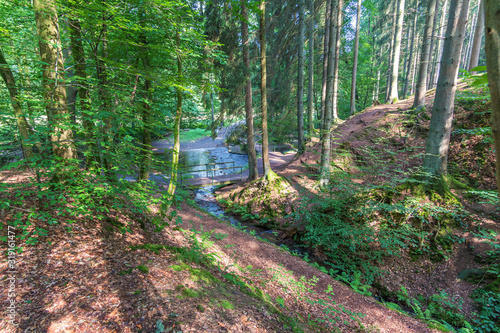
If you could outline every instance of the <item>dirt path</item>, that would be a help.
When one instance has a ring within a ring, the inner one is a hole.
[[[346,311],[340,314],[340,318],[350,320],[348,312],[364,314],[359,321],[367,331],[382,332],[434,332],[425,323],[387,308],[377,302],[372,298],[363,296],[318,270],[299,258],[290,254],[277,246],[264,242],[221,221],[193,207],[184,204],[179,212],[183,220],[188,222],[198,230],[209,231],[213,230],[217,233],[229,235],[225,239],[217,242],[211,249],[221,255],[221,261],[228,266],[235,265],[236,261],[239,267],[252,267],[252,271],[238,270],[238,273],[257,283],[261,281],[271,281],[264,290],[276,299],[283,298],[291,314],[296,313],[306,318],[308,314],[319,311],[318,307],[309,304],[299,296],[292,293],[285,286],[297,285],[304,279],[317,281],[311,285],[312,292],[302,295],[311,302],[329,301],[327,295],[324,291],[331,287],[334,302],[345,307]],[[393,105],[382,105],[370,108],[366,111],[353,117],[358,127],[363,128],[388,113],[408,109],[411,105],[412,100],[406,100]],[[303,163],[300,158],[293,161],[293,154],[280,156],[276,153],[271,153],[271,162],[274,169],[280,170],[279,174],[290,176],[305,171],[299,166]],[[347,128],[343,123],[339,127],[340,131],[347,134],[359,130],[356,126]],[[193,145],[199,147],[207,143],[207,139],[203,139]],[[252,272],[256,270],[261,270],[258,279]],[[352,326],[345,331],[353,331]]]

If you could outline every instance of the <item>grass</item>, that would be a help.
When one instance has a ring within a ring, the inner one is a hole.
[[[195,128],[197,129],[191,129],[187,131],[181,131],[180,136],[181,142],[188,142],[195,141],[202,138],[210,135],[210,131],[208,131],[205,129],[199,128]]]

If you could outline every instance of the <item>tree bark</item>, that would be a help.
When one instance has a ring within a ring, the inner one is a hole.
[[[397,13],[396,28],[394,46],[394,53],[392,65],[391,76],[391,86],[388,100],[392,103],[398,102],[398,85],[399,67],[401,46],[402,30],[404,15],[405,0],[397,0]]]
[[[243,52],[243,61],[245,73],[244,77],[245,97],[246,127],[247,125],[247,150],[249,162],[249,175],[248,180],[252,181],[258,178],[258,168],[255,147],[252,102],[252,93],[249,50],[248,23],[248,14],[246,6],[246,0],[241,0],[241,13],[242,17],[241,21]]]
[[[391,14],[392,25],[392,30],[390,40],[390,44],[389,59],[387,71],[385,95],[385,101],[389,103],[389,97],[390,93],[391,83],[392,73],[391,75],[392,66],[394,59],[393,60],[394,50],[394,45],[396,29],[396,14]],[[396,8],[397,4],[395,3],[399,0],[393,0],[389,4],[393,10],[390,10],[390,13],[395,13],[397,9]]]
[[[413,62],[415,43],[415,36],[417,28],[418,8],[419,1],[417,0],[416,3],[415,8],[415,12],[412,30],[411,42],[410,51],[407,67],[407,74],[405,78],[405,83],[403,93],[403,98],[407,98],[406,97],[408,93],[409,80]]]
[[[169,185],[167,191],[169,199],[172,200],[175,194],[176,186],[178,182],[178,176],[180,148],[180,128],[182,116],[182,109],[183,101],[182,90],[178,87],[176,90],[176,94],[177,102],[175,119],[174,130],[174,146],[172,151],[171,174]],[[181,55],[177,53],[177,75],[179,80],[182,80],[183,70]],[[176,40],[177,48],[180,49],[180,35],[177,31]]]
[[[427,83],[426,84],[427,76],[428,62],[429,56],[432,28],[433,17],[434,17],[436,5],[437,0],[429,0],[428,3],[424,35],[423,37],[422,50],[420,54],[420,60],[418,76],[414,101],[413,107],[415,108],[420,107],[425,105],[425,98]]]
[[[33,147],[33,137],[31,137],[34,133],[27,121],[25,117],[19,100],[19,96],[14,77],[12,72],[3,54],[1,47],[0,48],[0,74],[2,77],[9,92],[14,115],[15,115],[18,129],[21,136],[23,154],[25,158],[30,158],[34,156]],[[37,148],[41,149],[40,144]]]
[[[492,104],[492,115],[491,126],[494,140],[496,155],[496,162],[497,188],[500,194],[500,55],[500,3],[496,0],[484,0],[485,18],[485,43],[488,78]]]
[[[436,9],[433,20],[432,30],[431,34],[432,34],[428,61],[427,76],[428,74],[426,83],[427,85],[427,90],[431,89],[432,77],[432,70],[435,58],[435,54],[434,49],[436,41],[436,37],[437,33],[436,31],[437,27],[438,14],[439,10],[439,0],[436,4]]]
[[[314,115],[314,98],[313,94],[314,74],[314,0],[309,0],[310,19],[309,30],[309,67],[308,72],[309,76],[308,83],[308,93],[307,97],[308,111],[307,109],[308,117],[308,129],[309,137],[312,137],[314,130],[313,113]]]
[[[469,0],[451,0],[449,18],[443,52],[443,59],[440,71],[436,93],[439,98],[436,98],[433,106],[428,138],[426,144],[426,153],[424,157],[424,171],[433,177],[438,177],[438,182],[447,173],[447,161],[452,123],[453,117],[454,103],[460,59],[464,38],[469,6]]]
[[[327,73],[328,75],[326,88],[325,115],[322,131],[321,142],[322,148],[320,170],[320,186],[326,186],[329,182],[331,168],[330,164],[331,156],[331,129],[333,113],[331,111],[333,107],[334,73],[335,69],[335,65],[332,59],[337,51],[335,46],[336,26],[337,26],[339,17],[338,12],[341,8],[340,0],[331,0],[331,17],[329,39],[328,60]]]
[[[262,158],[264,178],[270,181],[275,175],[271,167],[269,157],[268,132],[267,113],[268,106],[267,99],[267,68],[266,45],[266,30],[265,7],[265,0],[262,0],[260,4],[260,22],[259,37],[261,49],[260,48],[261,62],[261,99],[262,121]]]
[[[299,26],[298,49],[298,63],[297,104],[298,146],[298,150],[300,154],[305,150],[304,127],[304,104],[303,100],[304,86],[304,37],[305,33],[304,14],[304,0],[299,0]]]
[[[361,4],[361,0],[358,0],[357,5],[356,31],[354,49],[353,69],[352,74],[351,94],[350,105],[350,115],[353,115],[356,111],[355,97],[356,85],[357,66],[358,60],[359,39],[360,27]]]
[[[344,0],[338,0],[338,7],[336,13],[337,17],[335,23],[335,38],[334,65],[333,87],[332,108],[332,121],[336,122],[338,119],[338,88],[339,84],[338,80],[339,76],[339,59],[341,43],[341,35],[343,15],[343,6]]]
[[[436,86],[440,68],[442,55],[443,51],[442,49],[443,47],[443,41],[440,37],[438,43],[438,47],[437,60],[434,67],[433,74],[431,76],[432,83],[429,87],[433,88]],[[445,20],[446,16],[446,11],[448,3],[448,0],[445,0],[441,12],[442,12],[440,21],[440,25],[439,36],[443,36],[444,30],[444,28],[446,24]]]
[[[95,127],[92,120],[89,84],[87,79],[86,64],[86,60],[82,41],[80,21],[76,19],[69,19],[70,39],[75,65],[76,82],[78,83],[78,92],[80,108],[85,134],[87,150],[86,168],[92,168],[96,167],[97,159],[96,160],[97,154],[95,150]]]
[[[470,60],[469,65],[469,71],[478,66],[481,46],[482,36],[483,38],[484,24],[485,15],[484,8],[484,0],[479,0],[480,4],[477,15],[475,31]],[[472,73],[476,74],[477,72]]]
[[[323,52],[323,79],[322,84],[321,107],[321,124],[323,125],[325,117],[326,107],[326,100],[327,80],[328,74],[327,69],[329,58],[329,45],[331,28],[332,2],[331,0],[326,0],[325,19],[325,29],[323,47],[324,47]]]
[[[54,0],[33,0],[33,4],[37,29],[37,33],[39,38],[39,47],[43,71],[43,82],[44,98],[50,131],[50,137],[54,155],[64,161],[67,161],[76,157],[76,151],[73,142],[73,133],[69,125],[69,114],[66,99],[66,90],[64,84],[64,63],[61,45],[56,4]],[[55,179],[62,180],[64,171],[60,170],[56,172]]]

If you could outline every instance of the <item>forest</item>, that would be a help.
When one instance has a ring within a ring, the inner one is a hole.
[[[500,0],[0,0],[0,225],[2,286],[0,332],[500,332],[500,160],[496,154],[500,149]]]

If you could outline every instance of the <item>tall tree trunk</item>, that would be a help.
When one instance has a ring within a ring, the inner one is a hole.
[[[142,63],[145,74],[144,91],[144,96],[142,106],[142,144],[140,150],[140,156],[138,181],[147,180],[149,179],[149,174],[151,165],[152,153],[151,124],[152,87],[152,83],[150,77],[150,62],[148,50],[148,40],[144,32],[146,28],[145,23],[146,18],[142,9],[140,9],[141,24],[141,31],[139,34],[139,39],[142,47],[144,48],[142,52]],[[180,61],[180,57],[178,57],[178,75],[182,76],[182,64]],[[180,49],[180,36],[178,31],[176,37],[177,48]],[[181,100],[181,107],[182,105],[182,98]]]
[[[420,1],[416,0],[414,20],[413,23],[411,40],[410,53],[407,66],[407,74],[405,78],[405,83],[403,93],[403,98],[407,98],[406,97],[408,93],[408,89],[410,74],[413,63],[414,52],[415,44],[415,36],[417,28],[416,25],[417,25],[418,11],[418,6],[419,2]]]
[[[500,3],[496,0],[482,0],[486,3],[484,4],[485,20],[485,40],[486,58],[488,75],[489,87],[491,95],[492,107],[492,117],[491,126],[494,140],[496,155],[496,162],[497,188],[500,194],[500,55]]]
[[[328,46],[329,44],[328,52],[327,73],[325,110],[325,116],[323,120],[323,124],[321,136],[322,151],[321,155],[320,176],[320,182],[321,186],[327,185],[329,181],[329,176],[331,169],[330,163],[331,155],[331,144],[332,106],[334,72],[334,63],[332,60],[332,56],[335,52],[335,26],[338,15],[336,11],[338,10],[339,4],[338,5],[339,0],[326,0],[330,2],[331,8],[331,17],[329,37]]]
[[[341,44],[341,35],[343,15],[343,6],[344,0],[338,0],[338,7],[336,13],[337,17],[335,23],[335,40],[334,63],[333,90],[332,105],[332,121],[337,122],[338,118],[338,88],[339,84],[338,80],[339,76],[339,59]]]
[[[462,59],[461,68],[468,68],[469,61],[471,53],[473,37],[473,28],[475,27],[476,23],[477,15],[470,14],[472,15],[472,24],[469,24],[466,28],[467,43],[467,47],[463,49],[462,55]]]
[[[323,47],[324,47],[323,52],[323,71],[322,84],[321,107],[321,130],[324,122],[326,109],[326,100],[327,80],[328,74],[327,69],[329,58],[329,46],[331,27],[331,23],[332,7],[331,9],[332,1],[330,0],[326,0],[325,21],[325,29]]]
[[[255,147],[252,102],[252,93],[249,50],[248,23],[248,15],[245,0],[241,0],[241,13],[242,17],[241,21],[243,52],[243,61],[245,73],[244,77],[245,97],[246,127],[247,125],[247,150],[249,162],[249,175],[248,180],[252,181],[258,178],[258,168]]]
[[[426,153],[424,157],[424,171],[434,177],[438,176],[438,181],[442,181],[447,171],[447,161],[453,116],[455,94],[457,85],[457,79],[460,61],[460,57],[464,40],[469,6],[469,0],[451,0],[449,18],[444,46],[443,59],[440,71],[436,93],[440,97],[435,99],[432,111],[432,115],[429,129],[429,133],[426,144]]]
[[[391,83],[392,74],[391,73],[393,60],[394,50],[394,45],[396,29],[396,14],[392,14],[391,17],[392,22],[391,27],[392,25],[392,30],[390,40],[389,60],[388,65],[387,71],[385,95],[385,101],[389,103],[389,99]],[[396,8],[397,4],[395,3],[399,0],[394,0],[389,3],[391,9],[390,13],[395,13],[397,9]]]
[[[178,87],[176,90],[176,94],[177,102],[175,119],[174,130],[174,146],[172,151],[171,174],[169,185],[167,191],[169,199],[172,200],[173,199],[178,181],[178,176],[180,148],[180,128],[182,116],[182,109],[183,101],[182,90]],[[181,55],[177,53],[177,75],[179,80],[182,80],[183,70]],[[176,40],[177,48],[180,49],[180,34],[178,31],[176,35]],[[170,206],[168,206],[167,211]]]
[[[420,56],[420,60],[418,76],[414,101],[413,107],[415,108],[420,107],[425,105],[425,98],[427,83],[426,85],[427,75],[428,63],[430,47],[432,31],[432,25],[433,19],[435,12],[437,0],[428,0],[428,4],[427,11],[425,29],[423,38],[422,49]]]
[[[410,95],[412,95],[414,94],[415,84],[415,80],[417,69],[417,62],[419,58],[420,54],[419,53],[418,42],[419,44],[419,34],[417,31],[416,40],[416,44],[417,42],[416,49],[416,53],[414,59],[412,75],[412,80],[410,88]]]
[[[479,0],[480,4],[477,15],[476,24],[472,49],[469,65],[469,70],[470,70],[478,66],[481,46],[482,37],[483,37],[485,15],[484,10],[484,0]]]
[[[297,100],[298,142],[298,149],[299,153],[303,152],[305,148],[304,129],[304,104],[303,100],[304,84],[304,37],[305,33],[304,14],[304,0],[299,0],[299,26],[298,49],[298,72],[297,95]]]
[[[272,170],[270,163],[269,156],[268,134],[267,111],[268,107],[267,98],[267,68],[266,45],[266,30],[265,7],[265,0],[262,0],[260,4],[260,11],[261,9],[260,17],[259,38],[261,49],[260,48],[261,56],[261,99],[262,121],[262,156],[264,179],[271,180],[276,176]]]
[[[402,77],[403,83],[400,92],[401,96],[403,96],[403,100],[405,98],[404,87],[404,83],[405,83],[409,73],[408,72],[409,57],[410,43],[410,39],[412,29],[411,28],[411,24],[407,27],[406,36],[406,46],[404,50],[404,55],[402,56],[404,60],[403,67],[403,73]]]
[[[396,28],[394,46],[394,53],[392,65],[391,76],[391,85],[390,92],[388,100],[392,103],[397,102],[399,98],[398,95],[398,81],[399,71],[400,53],[401,47],[402,31],[404,15],[405,0],[397,0],[397,13]]]
[[[12,72],[3,54],[1,47],[0,48],[0,74],[2,77],[9,92],[14,115],[15,115],[18,129],[21,136],[23,154],[25,158],[30,158],[34,156],[33,147],[33,137],[31,137],[34,133],[27,121],[25,117],[19,100],[19,96],[14,77]],[[42,145],[37,145],[40,150]]]
[[[377,75],[376,88],[374,92],[374,96],[373,98],[374,102],[379,100],[380,86],[380,69],[377,70]]]
[[[76,80],[78,84],[78,92],[80,107],[85,134],[87,149],[87,153],[86,168],[92,168],[96,167],[97,159],[95,148],[95,127],[92,119],[90,93],[86,70],[86,62],[81,33],[81,28],[79,20],[69,19],[70,39],[75,65]]]
[[[308,83],[308,94],[307,98],[308,110],[308,128],[309,136],[312,137],[314,130],[313,113],[314,115],[314,98],[313,94],[314,72],[314,0],[309,0],[310,19],[309,30],[309,67],[308,72],[309,76]]]
[[[433,75],[431,75],[432,85],[431,83],[430,88],[434,88],[436,86],[440,68],[442,55],[443,51],[443,39],[439,38],[437,46],[438,47],[436,55],[437,55],[437,60],[433,68]],[[441,12],[439,35],[440,37],[443,36],[445,24],[446,24],[445,18],[447,17],[446,12],[447,7],[448,3],[448,0],[445,0]]]
[[[432,35],[429,53],[428,63],[427,74],[427,90],[432,88],[431,87],[431,83],[432,79],[431,73],[432,75],[432,68],[434,63],[435,57],[435,50],[434,52],[435,45],[437,40],[436,39],[437,31],[436,33],[438,17],[439,9],[439,0],[436,4],[436,9],[433,20],[432,31]]]
[[[354,49],[353,69],[352,74],[351,94],[350,107],[350,115],[353,115],[356,111],[355,99],[356,83],[357,68],[358,58],[359,40],[360,26],[361,4],[361,0],[358,0],[357,5],[356,31]]]
[[[69,114],[66,102],[66,91],[64,83],[64,64],[61,45],[56,4],[55,0],[33,0],[33,4],[35,15],[41,60],[43,63],[43,80],[44,98],[51,136],[52,147],[55,156],[65,161],[67,161],[76,157],[76,151],[73,142],[73,134],[69,125]],[[65,178],[64,170],[58,170],[55,176],[55,180],[61,180]]]

